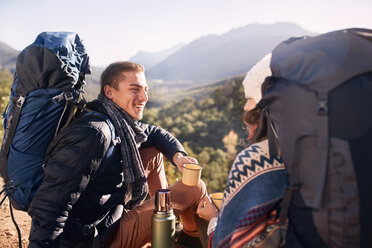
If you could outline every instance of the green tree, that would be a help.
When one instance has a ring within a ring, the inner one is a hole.
[[[13,78],[11,74],[7,69],[3,70],[0,65],[0,109],[1,113],[3,113],[9,101],[10,89],[12,84]],[[3,134],[3,121],[1,121],[0,124],[0,136],[2,140]]]
[[[210,96],[206,96],[198,101],[192,98],[186,98],[182,100],[169,103],[159,108],[152,108],[145,111],[143,121],[160,126],[169,131],[183,143],[189,155],[195,157],[203,167],[202,177],[206,183],[209,192],[224,190],[229,170],[238,150],[242,148],[237,148],[238,137],[244,137],[244,132],[241,128],[243,124],[242,118],[245,101],[242,83],[243,77],[238,77],[224,81],[223,85],[216,89],[214,93]],[[169,183],[171,184],[180,179],[181,175],[178,171],[176,167],[167,164],[166,171]]]

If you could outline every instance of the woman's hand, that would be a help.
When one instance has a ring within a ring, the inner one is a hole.
[[[218,210],[212,202],[209,196],[205,196],[198,204],[197,213],[200,217],[208,221],[210,221],[210,219],[214,217],[218,217],[219,212]]]

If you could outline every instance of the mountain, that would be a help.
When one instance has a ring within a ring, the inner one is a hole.
[[[16,61],[16,59],[19,53],[17,50],[4,43],[0,42],[0,65],[1,65],[3,69],[7,69],[13,73],[15,69]]]
[[[157,52],[150,52],[140,51],[134,56],[129,59],[129,61],[132,61],[140,64],[145,66],[146,70],[148,70],[151,68],[155,65],[159,63],[169,56],[174,53],[182,47],[185,45],[182,43],[178,43],[180,44],[175,45],[170,48]]]
[[[315,34],[303,29],[296,24],[290,23],[276,23],[274,24],[252,24],[242,27],[233,29],[221,35],[208,35],[195,40],[168,57],[164,60],[147,71],[147,77],[151,79],[161,79],[165,81],[178,80],[191,80],[198,84],[217,80],[245,73],[258,61],[265,55],[270,52],[282,41],[295,36],[313,35]]]
[[[84,89],[86,91],[85,96],[86,100],[90,101],[96,99],[100,91],[100,76],[104,69],[105,68],[99,67],[94,67],[93,65],[92,70],[92,74],[87,74],[86,77],[87,86],[89,86]]]
[[[141,52],[129,59],[145,65],[146,69],[146,74],[151,90],[150,98],[155,99],[159,102],[164,102],[175,99],[179,100],[183,98],[187,95],[191,95],[200,97],[208,93],[213,92],[214,88],[226,79],[239,75],[243,75],[258,61],[282,41],[294,36],[314,35],[316,34],[303,29],[298,25],[291,23],[278,23],[269,25],[259,24],[252,24],[242,27],[233,29],[221,35],[209,35],[201,37],[186,45],[179,44],[165,50],[155,53],[145,52]],[[7,45],[0,42],[0,66],[14,72],[15,68],[16,58],[19,52]],[[93,67],[93,74],[87,76],[86,99],[91,100],[97,97],[100,87],[99,82],[99,78],[103,68],[97,67]]]

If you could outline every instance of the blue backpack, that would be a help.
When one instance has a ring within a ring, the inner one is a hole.
[[[15,73],[8,106],[4,113],[4,136],[1,148],[0,159],[0,173],[5,183],[4,187],[5,197],[0,203],[8,196],[12,205],[19,210],[27,211],[30,203],[42,181],[44,171],[43,168],[46,150],[56,134],[70,122],[78,106],[82,101],[83,88],[85,84],[85,75],[91,72],[89,58],[79,37],[76,33],[68,32],[44,32],[37,36],[36,40],[18,55]]]

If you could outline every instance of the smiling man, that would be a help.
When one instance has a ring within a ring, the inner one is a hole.
[[[143,113],[144,108],[148,100],[148,87],[145,76],[143,67],[137,64],[131,63],[117,63],[112,65],[102,74],[103,84],[103,94],[112,101],[129,114],[133,119],[138,120],[142,119]],[[130,71],[124,70],[127,66],[129,69],[133,69]],[[115,73],[116,70],[119,70],[119,72]],[[115,79],[116,73],[118,75]],[[111,72],[110,68],[113,68]]]
[[[87,104],[87,108],[94,111],[89,113],[83,113],[66,128],[61,131],[49,147],[46,159],[44,179],[30,206],[29,213],[32,218],[32,226],[29,238],[31,247],[141,247],[151,240],[151,218],[154,208],[154,199],[143,202],[148,194],[152,197],[158,189],[168,187],[165,175],[162,154],[181,170],[183,162],[198,162],[195,158],[189,157],[179,141],[168,132],[159,127],[139,122],[142,119],[144,108],[148,100],[148,89],[143,66],[132,62],[123,61],[114,63],[108,66],[101,75],[101,92],[97,99]],[[170,187],[172,194],[172,201],[175,215],[180,216],[183,222],[182,239],[178,240],[181,247],[200,247],[197,229],[195,211],[199,202],[206,194],[205,184],[201,181],[197,187],[186,186],[180,181]],[[110,128],[110,123],[114,128],[114,132]]]

